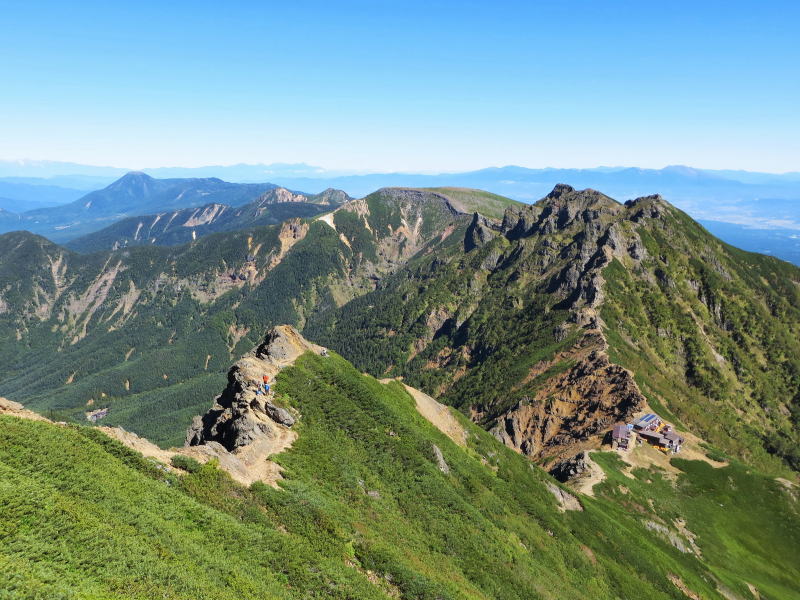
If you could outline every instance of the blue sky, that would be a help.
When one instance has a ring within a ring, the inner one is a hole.
[[[50,159],[135,168],[239,163],[303,162],[352,171],[452,171],[500,165],[575,167],[618,165],[657,167],[673,164],[780,172],[800,169],[800,48],[797,38],[800,2],[437,2],[419,2],[146,2],[0,2],[0,159]]]

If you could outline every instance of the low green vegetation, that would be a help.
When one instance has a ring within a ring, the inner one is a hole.
[[[481,190],[467,188],[447,187],[441,187],[439,188],[427,188],[432,191],[440,193],[455,201],[467,212],[477,212],[491,219],[502,221],[505,210],[512,206],[524,206],[523,203],[495,194]]]
[[[691,427],[715,444],[764,469],[779,471],[783,468],[775,456],[796,471],[800,466],[800,335],[800,278],[795,267],[771,258],[740,251],[716,241],[684,214],[677,212],[638,230],[649,253],[635,270],[615,259],[604,271],[607,295],[601,311],[605,322],[614,324],[608,331],[612,359],[632,370],[653,406]]]
[[[655,470],[634,470],[634,480],[622,474],[620,461],[612,454],[595,455],[608,475],[594,498],[580,497],[584,510],[561,512],[546,483],[554,484],[545,473],[466,420],[467,447],[458,446],[417,413],[413,401],[399,383],[383,384],[362,374],[338,356],[305,355],[278,376],[277,397],[302,413],[293,447],[275,458],[285,469],[279,490],[257,483],[246,490],[211,464],[177,464],[185,473],[176,474],[120,445],[95,429],[0,418],[0,558],[4,571],[4,598],[413,598],[440,599],[618,598],[622,597],[685,598],[672,579],[704,598],[721,598],[721,588],[746,597],[749,582],[768,598],[792,598],[800,578],[792,553],[800,541],[796,499],[780,484],[736,463],[719,470],[702,463],[673,460],[682,471],[676,480]],[[680,550],[647,522],[664,526],[690,548],[691,542],[674,523],[678,518],[693,535],[701,556]],[[433,446],[441,451],[449,472],[438,467]]]

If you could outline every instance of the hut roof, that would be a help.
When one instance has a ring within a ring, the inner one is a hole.
[[[630,432],[625,424],[618,424],[613,427],[612,432],[612,438],[617,439],[626,439],[630,437]]]

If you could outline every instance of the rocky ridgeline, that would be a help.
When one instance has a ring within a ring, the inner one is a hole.
[[[629,371],[611,362],[607,352],[608,346],[599,310],[605,299],[603,269],[615,258],[626,263],[638,264],[647,254],[639,234],[625,222],[659,218],[668,207],[659,196],[640,198],[623,205],[595,190],[577,190],[560,183],[543,200],[532,205],[508,207],[501,225],[495,225],[476,213],[466,233],[465,251],[484,246],[500,235],[519,245],[511,256],[502,256],[499,245],[480,265],[487,270],[516,269],[516,279],[539,278],[547,281],[547,292],[558,299],[557,307],[568,310],[568,318],[555,332],[559,341],[577,329],[580,335],[573,347],[561,353],[560,360],[574,363],[572,367],[543,383],[535,394],[522,400],[499,414],[472,412],[484,424],[495,423],[489,428],[495,436],[509,446],[531,457],[568,456],[579,450],[596,447],[603,434],[613,423],[626,419],[646,406],[646,400]],[[557,365],[555,360],[533,366],[531,377]]]
[[[308,350],[324,355],[327,351],[323,348],[307,342],[292,326],[278,326],[268,332],[262,344],[235,364],[228,373],[228,385],[207,413],[195,417],[187,432],[185,446],[196,446],[218,443],[231,452],[263,440],[277,439],[283,430],[294,425],[297,415],[275,404],[273,391],[263,392],[262,385],[265,375],[271,385],[275,380],[281,369],[293,363],[296,358]]]

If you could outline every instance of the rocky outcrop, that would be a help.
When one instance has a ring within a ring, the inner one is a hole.
[[[216,442],[231,452],[261,440],[271,440],[280,436],[281,429],[293,426],[297,417],[289,410],[276,404],[272,390],[265,393],[262,386],[265,377],[271,385],[281,369],[293,363],[298,356],[307,351],[312,351],[321,354],[327,353],[325,349],[309,343],[291,326],[280,326],[272,329],[257,348],[234,365],[228,373],[228,385],[205,415],[195,417],[187,432],[185,446],[195,446]]]
[[[450,474],[450,468],[446,462],[444,458],[443,454],[441,450],[437,445],[433,444],[432,447],[434,455],[435,460],[438,468],[444,474]]]
[[[491,222],[485,217],[475,211],[472,221],[469,226],[466,233],[464,245],[465,251],[468,252],[474,249],[482,246],[492,240],[497,235]]]
[[[24,408],[22,404],[0,397],[0,415],[4,415],[27,419],[29,420],[48,421],[46,418],[34,412]]]
[[[549,469],[549,473],[562,483],[565,483],[582,475],[589,472],[592,467],[588,452],[584,451],[574,456],[558,462]]]
[[[327,349],[308,342],[292,326],[278,326],[267,332],[263,342],[230,369],[226,388],[206,414],[195,417],[187,431],[185,446],[175,452],[204,462],[213,459],[236,480],[246,485],[260,480],[275,486],[281,477],[281,468],[267,458],[289,448],[298,435],[292,428],[299,417],[296,411],[282,406],[275,398],[272,389],[265,393],[262,385],[266,376],[271,386],[279,377],[282,369],[293,364],[300,355],[309,352],[327,356]]]
[[[575,360],[575,365],[545,381],[535,395],[517,403],[499,417],[491,431],[500,441],[524,454],[537,458],[548,456],[563,456],[581,449],[599,447],[602,435],[613,423],[626,420],[646,406],[646,399],[639,389],[629,371],[609,361],[600,331],[589,332],[571,351],[561,358]]]
[[[547,489],[551,492],[558,502],[558,507],[561,512],[564,512],[568,510],[575,511],[583,511],[583,507],[579,500],[574,496],[550,482],[544,482]]]

